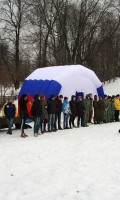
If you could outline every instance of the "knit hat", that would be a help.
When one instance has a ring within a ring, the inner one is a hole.
[[[52,94],[50,97],[51,99],[56,97],[55,96],[55,95]]]
[[[63,98],[63,95],[59,95],[59,98]]]
[[[64,97],[65,102],[67,99],[68,101],[68,97]]]

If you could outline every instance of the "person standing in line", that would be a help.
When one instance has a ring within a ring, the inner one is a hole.
[[[96,96],[95,94],[93,102],[94,114],[94,124],[99,124],[100,122],[100,120],[99,113],[100,115],[99,111],[100,113],[99,108],[99,103],[97,98],[97,94]]]
[[[55,121],[55,126],[57,130],[57,126],[59,130],[62,130],[61,125],[61,120],[62,106],[62,102],[63,96],[61,95],[60,94],[58,98],[56,98],[55,103],[56,108],[56,112],[55,116],[56,114]],[[58,122],[58,127],[57,125]]]
[[[118,122],[119,121],[119,117],[120,105],[120,95],[119,94],[117,95],[116,96],[114,100],[115,114],[115,122]]]
[[[89,107],[90,103],[89,99],[89,95],[87,94],[85,99],[84,100],[84,107],[85,105],[84,114],[84,118],[83,116],[84,120],[83,119],[84,123],[83,121],[83,127],[88,127],[89,119]]]
[[[92,119],[93,111],[93,98],[91,92],[89,95],[89,123],[92,123]]]
[[[104,102],[103,100],[104,104],[104,112],[103,121],[104,123],[108,123],[108,111],[109,107],[108,96],[106,95],[104,95]]]
[[[98,104],[99,108],[99,122],[102,123],[103,123],[104,109],[104,104],[103,100],[101,96],[99,96]]]
[[[21,124],[21,137],[26,138],[24,137],[28,137],[28,135],[24,133],[24,126],[25,122],[28,117],[28,112],[27,108],[28,98],[27,94],[23,94],[20,99],[19,104],[20,110]]]
[[[112,114],[112,109],[111,96],[108,96],[108,112],[107,121],[110,122],[111,122]]]
[[[114,100],[115,96],[113,95],[111,99],[111,122],[114,122],[115,118],[115,113]]]
[[[76,96],[74,95],[71,96],[71,101],[69,102],[71,114],[70,113],[69,125],[71,129],[72,127],[72,126],[76,128],[76,127],[74,123],[75,119],[77,116],[77,109],[76,100]]]
[[[34,122],[34,135],[36,138],[39,134],[40,122],[41,112],[40,97],[39,95],[35,95],[34,98],[34,99],[31,109],[31,115],[33,116]]]
[[[55,114],[56,110],[55,103],[55,96],[53,95],[52,94],[47,103],[48,107],[47,109],[48,113],[48,132],[53,132],[51,131],[55,132],[56,131],[55,126]]]
[[[14,99],[10,98],[8,99],[8,103],[5,104],[4,109],[4,113],[7,120],[8,125],[8,129],[7,134],[13,135],[12,134],[12,130],[15,114],[16,116],[16,112],[17,110],[15,104],[14,105],[13,100]]]
[[[82,127],[83,125],[83,115],[85,107],[84,104],[82,96],[79,96],[77,102],[76,101],[78,114],[77,123],[77,127],[81,126],[79,125],[81,124]],[[80,122],[80,121],[81,121],[82,122]]]
[[[63,128],[65,129],[69,129],[68,122],[70,115],[70,108],[68,100],[68,97],[64,97],[64,100],[62,105],[63,115]]]
[[[47,105],[47,104],[46,100],[43,94],[40,94],[40,98],[41,112],[41,120],[40,124],[41,132],[42,134],[46,132],[46,125],[48,121]]]

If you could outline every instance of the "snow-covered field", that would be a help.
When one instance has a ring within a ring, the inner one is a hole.
[[[82,127],[69,130],[58,131],[55,133],[46,133],[36,138],[33,135],[33,129],[27,129],[26,132],[29,136],[28,138],[20,138],[20,130],[14,131],[12,136],[6,134],[5,131],[0,131],[0,200],[73,200],[116,200],[120,199],[120,135],[117,130],[120,129],[120,122],[115,122],[113,123],[98,125],[91,125],[85,128]],[[105,93],[109,94],[118,93],[117,88],[120,88],[120,80],[117,80],[118,82],[116,87],[113,83],[105,86]]]

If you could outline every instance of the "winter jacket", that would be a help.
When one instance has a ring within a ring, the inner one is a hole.
[[[36,98],[33,102],[31,109],[31,115],[34,117],[40,117],[41,115],[42,110],[41,107],[40,100],[36,100]]]
[[[94,100],[93,103],[94,111],[99,111],[99,102],[96,100]]]
[[[20,114],[21,118],[28,118],[28,113],[27,106],[28,100],[25,101],[21,96],[20,102],[19,100]]]
[[[100,111],[104,111],[104,101],[102,100],[98,100],[99,109]]]
[[[62,105],[62,109],[64,114],[70,114],[70,106],[68,101],[63,101]]]
[[[5,117],[9,119],[10,119],[15,117],[16,109],[14,104],[10,102],[6,104],[4,108]]]
[[[76,101],[71,100],[69,103],[70,107],[71,114],[75,116],[77,116],[78,112],[77,114],[77,108]]]
[[[115,110],[120,110],[120,99],[116,98],[115,97],[114,102]]]
[[[2,115],[2,117],[5,117],[5,112],[4,111],[5,105],[9,102],[6,102],[3,106],[1,111]],[[15,117],[19,116],[18,115],[18,110],[16,106],[16,104],[14,104],[13,102],[11,103],[15,105]]]
[[[48,114],[55,114],[56,113],[55,100],[51,99],[49,99],[47,103],[48,105],[48,109],[47,107]]]
[[[76,102],[78,114],[83,112],[85,109],[84,102],[82,101],[78,101]]]
[[[56,113],[61,113],[62,111],[62,101],[60,99],[56,99],[55,101],[56,109]]]
[[[47,105],[47,102],[44,100],[40,100],[41,112],[41,118],[42,120],[47,119],[48,119],[48,115],[47,108],[46,109]]]

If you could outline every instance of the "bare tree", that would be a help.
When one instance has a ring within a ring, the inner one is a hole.
[[[3,0],[1,6],[1,15],[2,15],[1,19],[3,23],[3,35],[4,33],[3,39],[6,39],[9,43],[12,50],[11,55],[13,56],[15,64],[15,69],[13,67],[13,70],[15,70],[14,82],[15,89],[18,89],[19,87],[20,82],[19,77],[20,71],[20,41],[22,34],[21,35],[22,30],[26,24],[26,16],[27,8],[25,0]]]

